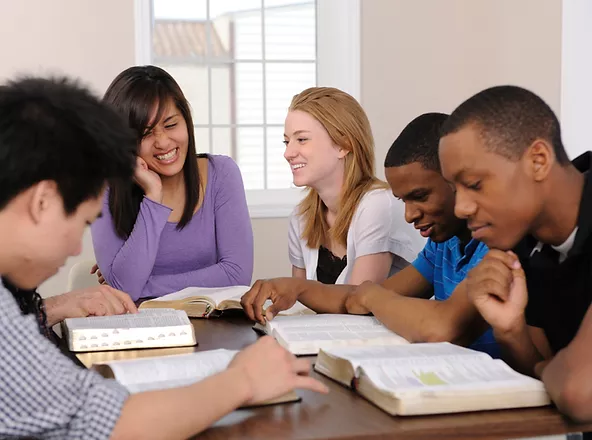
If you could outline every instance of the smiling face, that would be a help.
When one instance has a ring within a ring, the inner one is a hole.
[[[402,200],[405,205],[405,220],[416,228],[423,237],[429,238],[435,242],[443,242],[465,231],[465,222],[455,217],[454,212],[454,192],[439,172],[424,168],[420,162],[414,162],[406,165],[385,168],[385,175],[394,196]]]
[[[334,143],[322,124],[309,114],[299,110],[289,111],[285,121],[284,140],[286,147],[284,156],[290,165],[293,175],[293,181],[296,186],[308,186],[319,190],[328,182],[332,182],[336,179],[342,178],[344,171],[344,157],[349,153]]]
[[[542,202],[534,180],[530,171],[532,162],[528,158],[526,152],[517,162],[487,150],[476,125],[467,125],[456,132],[445,136],[440,141],[439,153],[443,177],[453,184],[456,190],[455,215],[466,220],[474,238],[482,241],[490,247],[505,250],[512,249],[528,232],[536,222],[536,218],[542,209]]]
[[[164,177],[171,177],[176,175],[182,171],[187,156],[189,139],[187,124],[181,113],[171,99],[165,106],[160,119],[155,125],[154,120],[158,112],[158,105],[154,106],[148,126],[153,127],[145,132],[140,144],[139,155],[146,163],[151,170]]]

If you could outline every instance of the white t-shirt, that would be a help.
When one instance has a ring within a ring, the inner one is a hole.
[[[576,235],[578,230],[577,225],[565,242],[557,246],[552,246],[553,249],[559,253],[559,262],[562,263],[566,259],[569,252],[572,248],[574,244]]]
[[[577,225],[570,235],[562,244],[555,246],[550,246],[559,253],[559,263],[562,263],[566,259],[569,252],[572,248],[574,244],[576,235],[578,230],[578,226]],[[545,244],[539,241],[532,250],[530,254],[531,258],[535,252],[540,252]]]
[[[425,239],[404,219],[404,205],[402,201],[398,200],[386,189],[376,189],[370,191],[363,196],[359,203],[348,230],[346,247],[347,265],[338,278],[335,284],[348,284],[355,260],[359,257],[385,252],[390,252],[394,256],[389,276],[401,270],[414,260],[425,245]],[[289,257],[293,266],[305,269],[307,279],[316,280],[316,273],[318,261],[318,249],[311,249],[301,237],[304,229],[304,222],[301,216],[297,214],[297,208],[291,213],[289,231]]]

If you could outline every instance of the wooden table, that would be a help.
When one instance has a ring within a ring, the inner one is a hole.
[[[318,378],[329,386],[331,392],[326,396],[306,391],[297,391],[302,398],[302,402],[250,409],[238,410],[223,418],[197,438],[202,439],[412,439],[426,438],[449,439],[502,439],[539,436],[572,432],[592,431],[592,424],[580,425],[569,421],[553,408],[506,410],[433,416],[391,417],[352,391],[324,377],[313,372],[313,376]],[[125,351],[79,354],[78,359],[87,366],[98,361],[200,351],[218,348],[240,349],[257,340],[257,335],[251,328],[252,323],[241,316],[204,320],[192,319],[199,346],[187,348]]]

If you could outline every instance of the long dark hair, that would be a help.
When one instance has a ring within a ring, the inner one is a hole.
[[[182,229],[191,219],[200,198],[200,180],[196,157],[195,139],[190,107],[180,87],[170,74],[157,66],[132,66],[119,74],[109,86],[102,100],[111,105],[128,120],[129,125],[135,132],[137,136],[138,148],[145,133],[160,121],[167,103],[172,100],[184,119],[188,130],[188,150],[183,169],[185,188],[185,208],[176,229]],[[124,239],[128,238],[135,224],[144,194],[142,188],[133,182],[112,181],[110,185],[109,200],[109,207],[117,234]],[[149,120],[154,105],[159,105],[151,127]]]

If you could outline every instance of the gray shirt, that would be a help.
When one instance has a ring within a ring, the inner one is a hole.
[[[36,319],[33,315],[23,315],[11,293],[5,288],[0,279],[0,438],[32,437],[46,439],[105,439],[109,438],[128,395],[127,391],[115,381],[105,379],[93,371],[80,368],[62,354],[56,346],[40,334]]]

